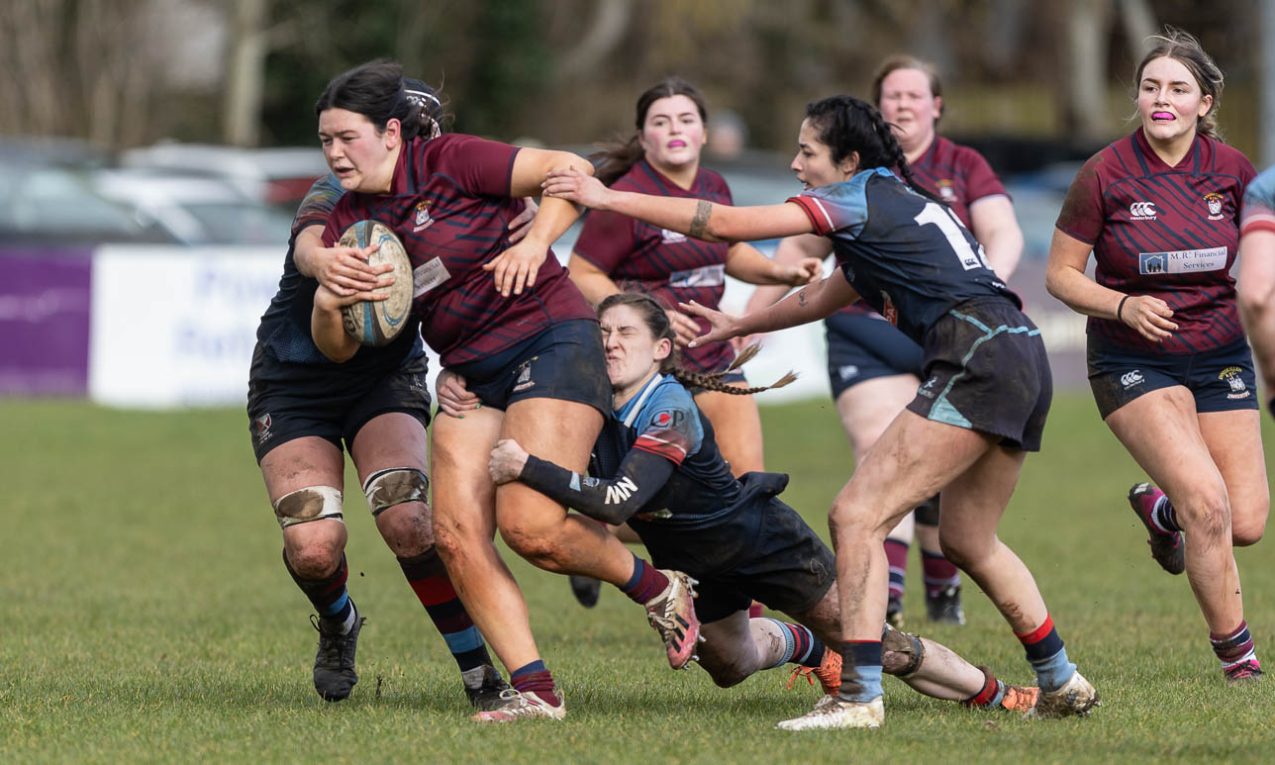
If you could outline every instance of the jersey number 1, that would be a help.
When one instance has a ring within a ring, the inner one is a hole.
[[[924,208],[914,219],[918,225],[935,224],[944,235],[964,270],[979,268],[991,269],[984,257],[981,245],[976,248],[971,246],[964,229],[949,209],[933,202],[927,202]]]

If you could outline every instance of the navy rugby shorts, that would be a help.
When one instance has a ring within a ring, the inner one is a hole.
[[[555,324],[538,334],[490,357],[454,366],[450,370],[465,379],[468,390],[478,396],[483,405],[502,410],[523,399],[548,398],[582,403],[593,407],[608,417],[611,412],[611,392],[599,326],[596,320],[578,319]]]
[[[1052,375],[1039,329],[1006,298],[978,298],[955,305],[930,328],[925,337],[923,381],[908,409],[931,420],[980,432],[1000,439],[1001,446],[1028,451],[1038,451],[1052,396]]]
[[[1140,396],[1159,389],[1176,386],[1186,387],[1194,396],[1198,413],[1259,409],[1255,374],[1250,348],[1243,338],[1225,346],[1192,354],[1150,354],[1143,351],[1134,352],[1105,346],[1091,337],[1088,350],[1089,382],[1102,419]]]
[[[836,579],[835,555],[797,512],[774,496],[788,483],[785,475],[769,473],[747,473],[741,479],[746,493],[733,511],[708,527],[680,528],[675,524],[633,521],[632,525],[640,535],[655,566],[683,571],[699,581],[695,606],[697,615],[704,624],[716,621],[748,608],[754,599],[772,609],[793,615],[807,612],[820,602]]]
[[[365,370],[355,373],[330,365],[315,365],[280,362],[258,344],[251,364],[247,411],[254,452],[258,463],[276,446],[300,437],[317,436],[326,439],[340,449],[343,441],[348,448],[361,428],[374,417],[391,412],[404,412],[414,417],[425,427],[429,425],[431,399],[426,380],[427,356],[404,359],[396,368],[381,372]]]
[[[923,359],[922,348],[884,319],[867,314],[838,313],[828,316],[825,321],[828,355],[828,375],[834,401],[846,390],[862,382],[881,377],[909,374],[921,378]]]

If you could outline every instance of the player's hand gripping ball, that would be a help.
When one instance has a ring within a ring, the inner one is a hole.
[[[363,220],[353,224],[344,232],[339,242],[341,246],[363,248],[379,243],[379,248],[368,257],[369,265],[391,264],[393,269],[388,275],[393,277],[393,284],[383,289],[389,293],[384,301],[361,301],[342,307],[343,327],[348,334],[365,346],[383,346],[394,340],[408,322],[412,310],[413,288],[413,274],[409,258],[400,240],[390,228],[377,221]]]

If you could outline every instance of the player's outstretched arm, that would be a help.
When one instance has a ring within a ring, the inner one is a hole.
[[[842,271],[838,270],[828,277],[803,287],[778,303],[740,316],[723,313],[692,302],[679,304],[679,308],[685,312],[709,320],[711,329],[691,343],[692,347],[736,337],[780,330],[825,318],[840,308],[858,299],[858,293],[848,284]]]
[[[489,468],[492,479],[497,485],[517,480],[561,503],[595,519],[613,525],[624,523],[654,497],[672,475],[676,467],[669,459],[640,449],[633,449],[626,455],[615,478],[601,479],[585,476],[529,454],[513,439],[502,439],[493,447]]]
[[[598,180],[573,168],[549,172],[542,185],[545,197],[562,199],[594,209],[610,210],[664,228],[707,241],[747,241],[782,237],[815,231],[809,217],[795,204],[741,207],[716,204],[703,200],[663,197],[609,189]]]

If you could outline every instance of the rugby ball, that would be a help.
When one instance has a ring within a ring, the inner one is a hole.
[[[354,223],[346,230],[339,241],[340,246],[364,248],[373,244],[379,244],[379,248],[369,256],[369,263],[373,265],[392,264],[393,284],[385,289],[390,295],[385,301],[361,301],[341,308],[345,332],[365,346],[383,346],[394,340],[409,321],[412,309],[413,291],[413,275],[410,260],[400,240],[389,227],[375,220],[365,220]]]

